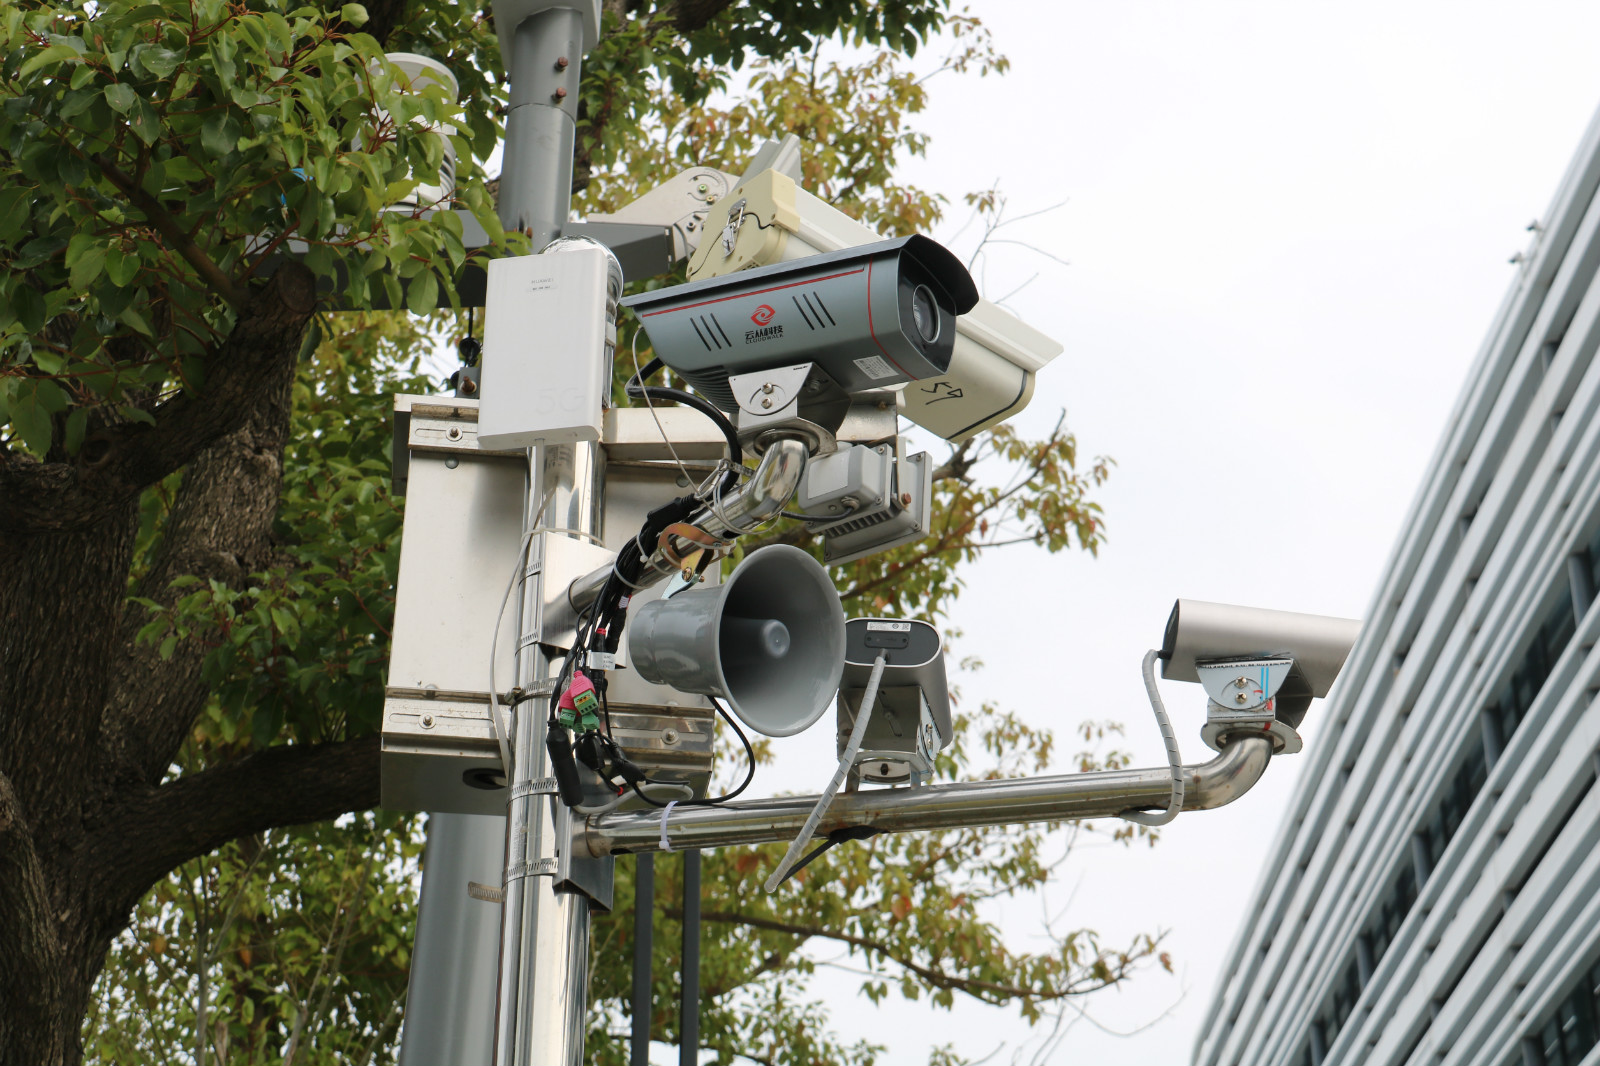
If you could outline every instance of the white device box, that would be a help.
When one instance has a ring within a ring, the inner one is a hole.
[[[606,356],[609,255],[603,248],[566,247],[559,253],[495,259],[488,264],[478,442],[485,449],[506,450],[601,439],[602,409],[610,388],[611,366]]]

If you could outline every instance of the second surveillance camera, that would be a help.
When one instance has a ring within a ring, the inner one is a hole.
[[[972,309],[980,297],[968,271],[952,253],[930,238],[916,235],[643,293],[621,301],[637,313],[658,359],[730,414],[739,408],[728,382],[730,376],[808,362],[817,364],[845,392],[854,394],[942,375],[948,368],[956,340],[956,317]]]

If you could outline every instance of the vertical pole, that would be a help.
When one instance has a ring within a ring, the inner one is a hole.
[[[699,850],[685,850],[684,855],[683,890],[682,961],[679,1066],[699,1066],[699,1046],[698,1013],[700,987],[701,854]]]
[[[630,1066],[649,1066],[648,1057],[653,1000],[652,993],[653,910],[654,904],[654,856],[648,852],[635,856],[634,951],[632,981],[632,1005]]]
[[[571,7],[552,7],[524,18],[513,31],[511,55],[502,57],[511,80],[501,179],[497,208],[503,227],[531,232],[535,251],[559,236],[569,214],[579,79],[584,41],[583,16]]]
[[[537,641],[541,540],[533,539],[521,602],[517,664],[517,685],[535,696],[515,705],[513,723],[512,775],[508,811],[494,1063],[498,1066],[579,1066],[586,1022],[589,943],[589,903],[581,893],[556,890],[557,848],[570,837],[570,812],[559,800],[545,742],[549,691],[562,661]],[[551,445],[531,450],[526,528],[543,527],[599,535],[603,469],[597,443]]]
[[[531,550],[520,606],[516,683],[532,696],[513,710],[511,778],[507,812],[503,908],[494,1043],[494,1066],[579,1066],[582,1056],[588,989],[589,903],[580,893],[556,890],[557,849],[570,835],[570,813],[558,800],[545,744],[549,689],[561,661],[538,643],[541,559]],[[522,17],[513,30],[510,54],[503,57],[511,83],[498,210],[504,227],[529,232],[537,250],[559,235],[569,213],[578,88],[584,44],[583,15],[571,7],[551,6]],[[526,528],[545,527],[599,536],[604,464],[595,443],[550,445],[529,451]]]
[[[468,881],[495,886],[502,876],[505,823],[501,816],[431,813],[428,820],[422,884],[399,1059],[400,1066],[431,1066],[447,1062],[461,1066],[489,1066],[491,1059],[497,947],[501,908],[493,903],[468,897]]]

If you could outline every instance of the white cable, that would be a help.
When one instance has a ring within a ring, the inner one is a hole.
[[[1120,816],[1125,820],[1148,826],[1160,826],[1171,822],[1181,810],[1185,793],[1183,767],[1176,739],[1157,686],[1154,667],[1160,652],[1153,650],[1146,652],[1142,665],[1145,686],[1163,738],[1169,761],[1172,779],[1172,786],[1167,808],[1161,813],[1129,812]]]
[[[642,391],[641,396],[655,423],[661,436],[674,460],[683,475],[686,484],[694,484],[685,465],[678,455],[669,436],[666,432],[652,403],[642,378],[641,366],[638,360],[637,345],[641,330],[635,330],[631,346],[633,366]]]
[[[533,537],[547,527],[536,525],[524,532],[516,558],[515,565],[503,596],[491,637],[488,695],[491,721],[502,760],[502,769],[509,783],[511,771],[511,757],[505,723],[501,719],[496,680],[496,652],[505,613],[510,596],[525,568],[527,551]],[[556,492],[553,486],[544,496],[535,515],[542,515]]]
[[[663,852],[674,852],[667,835],[667,820],[673,808],[679,801],[673,800],[668,802],[662,812],[660,827],[659,845]]]
[[[576,813],[584,815],[597,815],[609,813],[617,808],[623,803],[632,798],[631,792],[625,792],[601,804],[593,805],[580,805],[572,808]],[[642,782],[639,787],[642,792],[649,792],[653,790],[671,789],[681,794],[673,802],[693,798],[693,788],[686,784],[671,782]]]
[[[867,722],[876,699],[886,660],[881,653],[876,659],[848,741],[835,774],[805,822],[800,833],[790,844],[781,862],[763,886],[769,894],[774,892],[796,862],[801,852],[809,842],[816,828],[853,764],[864,738]]]

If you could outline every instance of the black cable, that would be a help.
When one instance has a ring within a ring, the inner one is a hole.
[[[778,884],[782,884],[825,852],[840,843],[852,840],[865,839],[878,834],[881,830],[868,826],[850,826],[833,830],[827,835],[827,839],[809,852],[790,869]]]
[[[702,413],[712,420],[723,434],[727,444],[729,462],[738,470],[742,453],[735,428],[722,410],[703,398],[687,391],[663,386],[648,386],[643,383],[665,366],[659,357],[653,357],[629,378],[624,387],[625,394],[632,399],[658,399],[680,403]],[[722,491],[728,491],[737,482],[725,480]]]
[[[626,389],[627,396],[634,399],[655,400],[675,402],[700,412],[712,420],[725,437],[730,461],[737,466],[743,451],[738,441],[736,429],[721,409],[698,395],[684,390],[660,386],[629,385]]]

